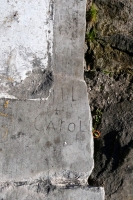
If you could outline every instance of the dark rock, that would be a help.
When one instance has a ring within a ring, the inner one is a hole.
[[[87,28],[93,26],[96,30],[97,34],[94,42],[90,42],[88,45],[88,49],[85,54],[87,70],[90,68],[90,71],[85,71],[85,80],[87,84],[93,120],[93,127],[100,132],[101,136],[102,137],[94,139],[94,151],[95,167],[91,175],[88,180],[89,185],[94,186],[104,186],[106,196],[106,200],[133,200],[133,193],[132,186],[133,180],[132,176],[133,172],[133,118],[133,29],[132,31],[133,23],[133,12],[132,14],[133,5],[132,1],[116,0],[111,1],[107,0],[95,0],[94,2],[98,8],[98,13],[97,22],[92,25],[87,23]],[[95,123],[99,116],[97,116],[97,110],[102,111],[101,118],[98,123]]]
[[[102,45],[103,44],[105,45],[110,44],[110,46],[119,50],[122,51],[126,52],[130,54],[133,54],[133,38],[123,35],[119,34],[115,34],[117,35],[107,36],[106,36],[99,38],[101,37],[97,38],[97,39],[102,41]]]
[[[94,139],[94,146],[95,152],[94,156],[95,162],[95,167],[88,181],[90,186],[105,186],[106,200],[114,200],[118,199],[122,200],[129,199],[133,198],[132,186],[132,182],[133,164],[132,158],[133,154],[133,114],[133,91],[132,76],[127,76],[126,74],[122,74],[118,76],[111,76],[101,71],[99,72],[95,71],[92,76],[91,72],[85,72],[85,78],[88,88],[89,96],[93,119],[93,127],[94,127],[96,114],[95,110],[101,109],[102,113],[102,119],[100,123],[95,127],[101,133],[101,137],[97,139]]]

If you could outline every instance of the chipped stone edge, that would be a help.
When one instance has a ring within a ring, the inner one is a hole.
[[[39,174],[41,175],[36,176],[33,178],[17,181],[11,180],[13,181],[0,182],[0,193],[1,191],[4,195],[7,192],[12,190],[12,191],[16,189],[14,188],[21,188],[25,189],[29,192],[44,195],[44,196],[49,195],[50,192],[55,190],[62,189],[80,189],[92,192],[93,193],[97,193],[95,192],[101,193],[102,197],[103,200],[105,195],[104,188],[102,187],[92,187],[86,184],[88,183],[81,181],[80,183],[80,179],[74,178],[70,178],[66,180],[64,177],[64,179],[57,177],[59,178],[55,181],[53,177],[49,177],[44,175],[45,174]]]

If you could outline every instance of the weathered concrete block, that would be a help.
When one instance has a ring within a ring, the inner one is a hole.
[[[92,170],[93,164],[93,160],[92,139],[90,135],[91,131],[90,123],[88,117],[89,109],[87,101],[87,94],[84,88],[85,85],[83,81],[78,81],[68,78],[69,79],[62,78],[57,81],[55,76],[54,87],[48,100],[41,100],[35,101],[25,100],[25,101],[16,99],[14,100],[8,100],[7,108],[3,107],[7,102],[2,98],[0,102],[1,108],[0,116],[1,120],[0,122],[1,128],[1,146],[2,162],[0,168],[0,177],[5,181],[9,179],[21,180],[21,179],[34,176],[38,173],[43,172],[50,175],[54,173],[58,173],[65,169],[68,169],[77,173],[84,172],[83,178],[87,178]],[[83,103],[84,107],[81,106]]]
[[[88,104],[87,91],[85,83],[83,79],[83,50],[85,26],[85,0],[57,1],[40,0],[18,2],[13,0],[8,2],[3,1],[0,14],[1,23],[0,32],[1,36],[0,67],[0,89],[1,87],[0,100],[0,153],[1,157],[0,174],[0,188],[1,192],[0,196],[2,200],[15,199],[21,200],[24,199],[85,199],[103,199],[103,190],[97,188],[95,192],[87,188],[83,190],[79,187],[87,185],[87,180],[93,168],[93,144],[90,109]],[[70,187],[72,190],[65,190]]]

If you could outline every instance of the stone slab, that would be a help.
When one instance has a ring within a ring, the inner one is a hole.
[[[88,104],[87,89],[83,77],[83,53],[85,26],[85,0],[62,0],[50,1],[46,0],[10,1],[6,1],[2,0],[2,6],[0,12],[0,31],[1,39],[0,43],[1,47],[0,54],[0,121],[0,157],[1,161],[0,166],[0,199],[16,199],[20,200],[27,199],[80,199],[85,199],[89,198],[102,200],[104,197],[102,189],[96,189],[97,193],[89,190],[82,190],[81,187],[87,185],[87,180],[93,168],[93,148],[92,127],[90,109]]]
[[[84,38],[85,34],[86,8],[86,0],[74,0],[68,1],[64,0],[60,1],[61,0],[56,0],[55,3],[54,27],[54,45],[55,45],[53,50],[54,64],[54,72],[58,74],[62,74],[65,76],[70,76],[74,78],[81,79],[83,80],[83,75],[84,71],[83,67],[84,53],[84,43],[85,39]]]
[[[0,174],[1,180],[19,180],[34,176],[43,171],[45,175],[52,174],[56,172],[57,174],[65,169],[69,169],[78,173],[85,173],[83,178],[87,178],[92,170],[93,162],[93,152],[92,148],[93,142],[89,134],[91,131],[91,115],[88,120],[88,114],[90,112],[87,100],[87,94],[84,88],[86,84],[82,81],[76,81],[72,79],[68,79],[66,80],[58,77],[58,81],[55,80],[54,87],[48,99],[48,100],[33,101],[27,100],[10,100],[0,99],[0,123],[1,127],[0,144],[1,152],[0,150],[1,157]],[[4,106],[8,100],[8,104],[6,108]],[[61,86],[62,80],[65,83]],[[81,104],[85,105],[82,108]]]

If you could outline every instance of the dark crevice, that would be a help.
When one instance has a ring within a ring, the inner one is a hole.
[[[87,70],[93,69],[94,64],[95,60],[94,52],[92,51],[88,43],[88,48],[85,54],[86,67],[86,71]],[[91,69],[89,69],[89,68],[90,68]]]
[[[132,57],[133,55],[133,53],[126,50],[122,50],[122,49],[117,47],[113,45],[110,45],[112,49],[115,49],[121,52],[123,52]]]

